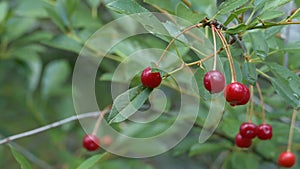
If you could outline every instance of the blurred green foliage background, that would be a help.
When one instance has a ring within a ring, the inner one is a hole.
[[[300,6],[300,1],[276,0],[235,1],[244,7],[242,11],[236,10],[224,10],[219,6],[224,1],[196,0],[141,0],[135,1],[129,0],[3,0],[0,3],[0,117],[0,137],[2,138],[32,129],[75,115],[72,99],[72,71],[81,48],[86,40],[97,30],[107,23],[124,15],[143,9],[155,12],[169,13],[185,19],[195,24],[202,20],[205,16],[212,17],[219,11],[217,18],[221,23],[229,22],[226,26],[233,27],[239,23],[235,21],[242,12],[247,16],[251,15],[252,10],[255,17],[247,23],[248,27],[243,26],[230,30],[234,33],[245,33],[245,43],[251,54],[262,60],[254,65],[262,71],[269,70],[265,63],[275,62],[281,65],[277,71],[288,73],[282,75],[273,70],[269,74],[281,82],[286,80],[284,76],[300,72],[299,54],[300,50],[300,27],[295,25],[272,27],[268,29],[259,30],[253,34],[247,32],[247,28],[260,24],[260,20],[277,22],[289,16],[292,10]],[[273,169],[277,168],[276,162],[278,154],[286,149],[289,125],[293,104],[287,104],[284,100],[289,101],[290,93],[276,93],[274,88],[270,82],[264,78],[260,78],[266,103],[267,121],[273,125],[274,138],[269,141],[256,141],[250,150],[242,150],[234,146],[234,137],[241,123],[245,118],[245,106],[233,108],[228,106],[221,123],[213,136],[204,144],[198,144],[198,137],[208,110],[208,106],[203,106],[199,113],[199,118],[187,137],[178,145],[170,151],[158,156],[144,159],[133,159],[118,157],[94,164],[91,168],[100,169],[138,169],[143,168],[152,169],[220,169]],[[72,122],[54,129],[15,141],[10,144],[27,160],[21,160],[21,165],[25,165],[28,160],[32,168],[55,169],[73,169],[77,167],[90,157],[104,152],[103,150],[93,153],[85,151],[81,145],[81,140],[85,133],[78,122]],[[99,79],[96,83],[99,106],[102,108],[111,103],[109,75],[114,72],[119,60],[123,60],[132,49],[139,48],[165,48],[168,42],[145,35],[143,38],[129,39],[121,51],[113,53],[115,59],[106,58],[99,70]],[[13,156],[8,145],[0,145],[0,168],[18,169],[20,165]],[[300,127],[296,124],[293,150],[300,158]],[[255,47],[254,42],[260,45],[265,42],[268,50],[262,57],[255,55]],[[258,124],[261,122],[259,101],[255,109],[255,116],[253,121]],[[242,49],[237,45],[232,45],[232,54],[240,53]],[[300,85],[290,86],[285,83],[280,83],[282,88],[296,87]],[[238,63],[242,65],[243,61],[235,56]],[[150,126],[146,131],[139,132],[154,132]],[[300,15],[296,15],[293,20],[298,20]],[[300,165],[298,161],[294,168],[299,168]],[[159,126],[162,121],[152,124]],[[221,57],[225,58],[225,53],[221,53]],[[194,57],[186,57],[191,61]],[[191,4],[190,8],[187,3]]]

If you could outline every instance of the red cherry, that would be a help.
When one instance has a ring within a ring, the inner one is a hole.
[[[262,140],[267,140],[272,138],[272,126],[268,124],[262,124],[258,126],[257,129],[257,137]]]
[[[227,85],[225,90],[224,95],[226,99],[226,101],[230,103],[230,105],[234,106],[237,105],[243,105],[247,103],[249,101],[250,97],[250,92],[247,86],[238,82],[234,82],[228,85]]]
[[[154,88],[160,85],[160,84],[162,80],[162,78],[159,72],[152,72],[152,71],[150,67],[148,67],[144,69],[141,75],[141,80],[143,85],[150,88]]]
[[[289,168],[293,166],[295,164],[296,158],[294,154],[295,153],[289,152],[283,152],[279,155],[278,162],[278,163],[280,166]]]
[[[82,143],[84,147],[85,148],[89,151],[94,151],[98,149],[100,144],[99,138],[96,135],[88,134],[84,136]]]
[[[225,79],[224,75],[221,72],[214,70],[207,72],[204,76],[203,82],[206,89],[212,94],[221,92],[225,87]]]
[[[257,133],[257,127],[254,123],[248,122],[244,122],[246,123],[242,123],[240,126],[240,133],[243,138],[252,139],[255,137],[256,137]]]
[[[235,142],[238,147],[243,148],[247,148],[251,146],[252,142],[252,140],[250,139],[245,138],[239,133],[238,133],[235,138]]]
[[[244,86],[244,95],[243,99],[239,101],[236,105],[243,105],[247,104],[250,98],[250,93],[249,89],[246,85],[242,85]]]

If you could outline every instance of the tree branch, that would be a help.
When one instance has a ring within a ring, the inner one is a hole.
[[[81,119],[88,118],[96,117],[100,115],[100,112],[90,112],[82,114],[78,115],[75,115],[65,119],[52,123],[42,127],[38,128],[25,132],[8,137],[1,140],[0,141],[0,145],[3,144],[7,143],[11,141],[16,140],[21,138],[30,136],[47,130],[57,127],[70,122],[73,121]]]

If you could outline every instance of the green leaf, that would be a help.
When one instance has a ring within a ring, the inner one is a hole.
[[[299,87],[300,81],[300,77],[286,68],[275,63],[270,63],[266,64],[268,65],[272,73],[275,75],[276,79],[272,78],[270,79],[277,93],[282,97],[283,97],[286,102],[294,106],[295,107],[300,107],[300,85]]]
[[[28,35],[21,37],[23,38],[18,39],[18,41],[26,44],[27,43],[38,42],[47,40],[51,40],[53,37],[53,33],[49,32],[41,31],[38,31],[34,32]]]
[[[45,70],[42,81],[42,91],[43,97],[47,98],[48,97],[56,91],[60,89],[64,81],[65,82],[66,81],[70,73],[70,68],[67,61],[63,60],[57,60],[50,62],[45,68]]]
[[[226,149],[225,145],[223,144],[225,143],[216,144],[218,143],[205,143],[201,144],[197,143],[198,144],[194,144],[191,148],[189,154],[189,156],[193,156],[203,154],[215,152],[220,151]]]
[[[88,28],[81,31],[87,31],[88,29],[95,32],[95,31],[101,27],[101,20],[97,19],[99,18],[92,17],[90,13],[90,9],[88,7],[84,6],[80,6],[80,9],[75,11],[72,18],[72,26],[76,27],[77,28]]]
[[[262,13],[263,13],[268,10],[275,9],[285,4],[290,2],[292,0],[269,0],[265,1],[265,2],[263,6],[264,7],[261,12]]]
[[[18,6],[16,7],[15,12],[18,16],[31,17],[40,18],[44,18],[48,16],[46,11],[44,7],[47,3],[46,1],[34,0],[28,0],[24,1],[20,1],[18,2]]]
[[[186,137],[186,138],[182,140],[179,144],[172,149],[172,155],[177,156],[183,155],[184,154],[188,152],[192,146],[193,145],[197,143],[196,139],[192,137]]]
[[[238,9],[232,13],[230,15],[224,23],[225,27],[226,26],[235,18],[239,18],[238,17],[240,14],[245,12],[249,10],[255,8],[251,5],[248,6],[244,7],[243,7],[239,9]]]
[[[237,119],[236,115],[239,113],[235,112],[236,107],[233,111],[231,107],[229,107],[225,114],[229,114],[230,112],[230,116],[225,116],[222,118],[222,122],[220,124],[219,129],[226,135],[232,138],[234,138],[239,129],[239,127],[241,123],[239,119]]]
[[[108,4],[107,3],[107,7],[117,12],[124,14],[131,14],[138,13],[149,12],[149,11],[140,5],[135,1],[131,0],[117,0],[112,2]]]
[[[282,97],[284,98],[282,99],[286,101],[286,103],[293,105],[295,107],[299,107],[299,103],[298,96],[296,93],[295,96],[291,88],[287,87],[288,84],[281,81],[277,81],[279,80],[272,78],[270,79],[273,86],[278,94]]]
[[[3,36],[6,40],[7,38],[8,42],[10,42],[17,39],[21,37],[25,34],[28,33],[34,29],[34,28],[37,23],[35,19],[31,18],[18,18],[14,17],[16,18],[11,18],[6,24],[6,30],[7,30]],[[14,30],[15,31],[10,31],[10,30]]]
[[[216,14],[221,15],[229,13],[234,10],[248,2],[247,0],[228,0],[224,2],[219,6],[219,12]]]
[[[174,12],[174,10],[177,5],[180,1],[178,0],[174,1],[156,0],[144,0],[144,2],[149,4],[153,6],[159,6],[161,8],[166,10],[170,12]]]
[[[30,164],[25,157],[12,146],[11,145],[9,146],[12,153],[17,162],[20,164],[21,168],[22,169],[32,169],[31,165]]]
[[[153,6],[159,6],[159,7],[168,11],[172,11],[175,9],[171,7],[174,5],[172,4],[176,4],[174,3],[173,3],[170,1],[153,0],[152,0],[144,0],[144,2],[149,4]]]
[[[232,155],[231,156],[231,164],[232,168],[230,169],[257,169],[258,167],[259,166],[257,157],[255,155],[248,153],[246,153],[239,151],[235,152],[234,151]]]
[[[205,17],[205,15],[203,14],[197,13],[190,10],[192,9],[190,9],[181,3],[179,3],[176,9],[176,15],[181,18],[189,21],[194,24],[199,22],[199,21]]]
[[[113,77],[114,74],[112,73],[104,73],[104,75],[103,73],[99,79],[101,81],[112,81]],[[118,82],[123,82],[121,80]]]
[[[298,52],[296,53],[300,52],[300,41],[295,41],[297,42],[292,42],[288,44],[284,47],[279,49],[280,50],[288,52]]]
[[[7,2],[5,1],[1,2],[0,3],[0,23],[4,20],[8,12],[8,8],[9,10]]]
[[[106,154],[97,154],[99,155],[95,155],[89,158],[82,163],[81,162],[80,166],[77,167],[77,169],[89,169],[93,167],[96,163],[104,157],[105,157]]]
[[[51,19],[62,32],[66,32],[66,28],[64,24],[64,22],[60,16],[58,14],[55,9],[51,6],[46,6],[44,7]]]
[[[65,0],[64,4],[68,14],[69,19],[71,18],[74,13],[77,9],[80,2],[78,1],[80,0]]]
[[[27,63],[31,70],[29,74],[28,73],[29,83],[28,81],[29,85],[29,90],[32,91],[36,90],[36,89],[38,86],[40,80],[40,76],[42,69],[42,62],[39,57],[34,57],[32,56],[31,62],[29,62]]]
[[[286,12],[275,10],[268,10],[266,11],[260,15],[259,16],[260,19],[264,21],[265,20],[270,20],[276,18],[277,18],[284,15],[285,13]]]
[[[65,26],[70,27],[70,23],[68,11],[67,12],[66,6],[70,4],[64,4],[63,0],[58,0],[57,3],[56,9],[57,13],[63,22],[63,23]],[[77,0],[73,0],[75,1]]]
[[[41,42],[52,47],[65,50],[71,51],[77,53],[79,53],[82,47],[82,44],[64,35],[59,35],[50,40],[46,41],[43,41]]]
[[[198,68],[194,74],[195,79],[197,83],[198,88],[200,97],[205,100],[208,100],[210,98],[210,94],[205,88],[203,82],[203,78],[206,72],[202,68]]]
[[[276,147],[277,145],[273,142],[270,140],[266,141],[261,141],[257,143],[255,149],[256,147],[257,151],[264,155],[265,157],[270,158],[276,158],[277,154],[278,149],[277,151]],[[287,130],[283,130],[285,131],[285,132],[281,134],[285,135]],[[276,134],[274,135],[279,134],[277,130]],[[275,140],[277,141],[276,138]],[[275,126],[274,127],[275,129]]]
[[[256,68],[254,64],[250,62],[245,62],[242,69],[243,71],[243,76],[248,83],[254,86],[255,86],[257,79],[257,75],[258,77],[256,70]]]
[[[294,1],[298,8],[299,6],[300,8],[300,0],[296,0]]]
[[[137,111],[145,102],[153,89],[147,88],[141,85],[128,90],[125,92],[121,94],[115,99],[110,113],[108,118],[108,122],[111,123],[116,123],[121,122],[125,120],[131,115]]]
[[[257,31],[258,30],[249,32],[248,33],[250,40],[253,49],[255,54],[259,57],[264,60],[267,56],[269,51],[269,48],[263,32],[259,30]]]
[[[247,24],[246,26],[243,22],[242,24],[239,24],[233,27],[228,28],[226,31],[226,33],[231,34],[237,34],[243,32],[245,32],[247,29]]]
[[[38,86],[40,79],[40,75],[42,71],[42,62],[40,58],[35,54],[27,53],[23,53],[23,55],[21,56],[16,57],[26,63],[27,66],[30,71],[31,72],[27,73],[28,81],[29,92],[31,92],[35,91]]]
[[[140,5],[135,1],[131,0],[117,0],[107,4],[107,7],[119,13],[124,14],[130,15],[131,14],[135,14],[137,15],[132,15],[133,19],[137,21],[143,25],[145,29],[149,31],[149,32],[153,32],[161,34],[165,34],[167,35],[168,33],[163,26],[161,21],[156,18],[152,13],[145,8]]]

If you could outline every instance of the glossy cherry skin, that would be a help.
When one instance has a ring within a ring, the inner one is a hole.
[[[250,92],[247,86],[238,82],[234,82],[226,86],[225,90],[224,95],[226,99],[226,101],[230,103],[230,105],[234,106],[237,105],[242,105],[247,104],[250,98]]]
[[[246,148],[250,147],[252,143],[252,139],[248,139],[243,137],[240,133],[238,133],[235,138],[235,142],[238,147],[242,148]]]
[[[267,140],[272,138],[272,126],[269,124],[262,124],[258,126],[257,127],[257,137],[262,140]]]
[[[207,72],[204,76],[203,81],[205,88],[212,94],[222,92],[225,87],[225,79],[224,75],[220,72],[215,70],[214,70]]]
[[[279,155],[278,162],[278,163],[280,166],[289,168],[293,166],[294,165],[296,160],[296,155],[295,157],[294,153],[290,152],[283,152]]]
[[[84,148],[88,150],[89,151],[94,151],[98,149],[100,145],[100,142],[98,137],[94,135],[90,134],[88,134],[84,136],[82,143]]]
[[[257,135],[257,127],[254,123],[248,122],[244,122],[246,123],[242,123],[240,126],[240,133],[243,138],[252,139],[256,137]]]
[[[236,103],[236,105],[243,105],[247,104],[250,98],[250,92],[249,88],[245,85],[243,85],[244,87],[244,95],[243,99]]]
[[[143,85],[150,88],[154,88],[159,86],[162,80],[162,78],[159,72],[152,72],[152,71],[151,67],[148,67],[144,69],[141,75],[141,81]]]

